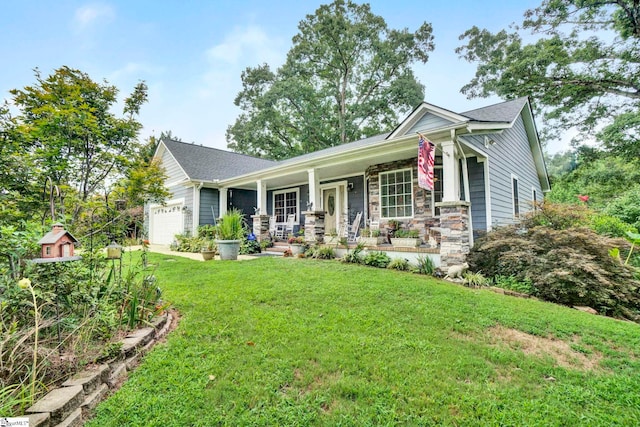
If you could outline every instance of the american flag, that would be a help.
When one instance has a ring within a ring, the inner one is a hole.
[[[418,132],[419,138],[418,165],[418,183],[419,187],[429,190],[434,190],[434,171],[435,149],[435,145],[424,136]]]

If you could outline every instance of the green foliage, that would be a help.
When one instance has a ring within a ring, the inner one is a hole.
[[[366,254],[361,262],[365,265],[380,268],[387,268],[391,261],[390,257],[384,252],[372,251]]]
[[[262,250],[260,242],[256,240],[249,240],[245,238],[244,238],[241,243],[239,253],[242,254],[252,254],[261,253]]]
[[[592,216],[590,227],[599,234],[611,237],[624,237],[628,231],[635,231],[634,228],[617,217],[600,213]]]
[[[37,243],[38,242],[41,228],[32,223],[21,222],[19,225],[4,225],[0,222],[0,274],[10,273],[13,278],[16,279],[21,276],[25,260],[36,257],[39,253],[40,247]]]
[[[204,246],[206,248],[208,240],[202,237],[196,236],[192,236],[188,233],[183,233],[175,236],[176,245],[171,245],[171,250],[174,250],[178,252],[187,252],[196,253],[201,251]]]
[[[425,21],[416,32],[390,29],[382,17],[373,14],[369,4],[357,4],[349,0],[335,0],[331,4],[323,5],[300,22],[285,64],[274,73],[267,64],[247,69],[241,74],[243,88],[234,101],[243,112],[227,130],[228,147],[235,151],[277,159],[282,159],[375,135],[394,127],[399,113],[407,112],[424,99],[424,88],[416,79],[411,67],[414,62],[425,63],[434,47],[431,26]]]
[[[463,285],[469,287],[477,288],[487,286],[489,285],[489,280],[480,272],[470,272],[468,271],[463,273]]]
[[[419,274],[432,275],[436,272],[436,267],[433,259],[426,255],[421,255],[417,257],[417,263],[416,267],[415,272]]]
[[[244,220],[244,214],[239,209],[234,208],[227,211],[221,218],[217,226],[217,235],[219,240],[239,240],[243,239],[245,235]]]
[[[346,249],[347,251],[340,261],[346,263],[353,263],[357,264],[362,263],[363,259],[361,254],[365,248],[365,247],[362,243],[358,243],[353,250]]]
[[[525,294],[531,295],[535,295],[535,288],[532,283],[530,279],[526,279],[520,280],[513,276],[508,276],[498,275],[493,278],[495,286],[505,289]]]
[[[595,128],[604,125],[604,130],[596,135],[607,148],[624,156],[629,160],[638,158],[640,151],[637,137],[640,121],[638,89],[638,66],[640,52],[637,48],[640,37],[638,22],[640,3],[634,1],[604,2],[565,0],[543,0],[540,7],[526,12],[524,22],[512,31],[502,30],[495,33],[474,26],[459,37],[467,43],[456,50],[465,60],[477,63],[475,78],[461,90],[470,97],[496,95],[511,99],[527,95],[533,99],[533,106],[542,114],[551,135],[557,136],[563,129],[577,127],[582,138],[593,138]]]
[[[400,229],[395,232],[394,237],[397,238],[419,238],[419,231],[417,230],[410,230]]]
[[[636,230],[640,230],[640,184],[633,185],[629,187],[625,187],[624,184],[619,187],[619,191],[615,193],[617,196],[606,205],[605,212],[620,219],[622,221],[633,226]]]
[[[537,296],[545,300],[571,306],[575,305],[592,307],[604,314],[632,319],[637,319],[640,312],[640,296],[637,291],[640,286],[633,269],[622,264],[619,260],[610,256],[609,251],[616,247],[628,246],[625,241],[612,239],[599,235],[587,228],[565,228],[560,230],[541,226],[537,226],[526,230],[514,227],[504,227],[488,234],[477,241],[468,259],[471,269],[475,271],[481,270],[490,276],[512,276],[519,281],[531,281]]]
[[[588,226],[589,222],[589,218],[592,213],[586,205],[575,205],[544,202],[539,209],[524,217],[522,223],[523,226],[529,228],[540,226],[551,228],[557,230],[563,230],[574,227]]]
[[[391,269],[401,271],[409,271],[410,267],[408,260],[400,258],[395,258],[391,260],[387,266],[388,269]]]
[[[335,251],[332,247],[326,246],[321,246],[317,248],[316,248],[311,257],[317,259],[323,259],[327,260],[336,258],[335,257]]]

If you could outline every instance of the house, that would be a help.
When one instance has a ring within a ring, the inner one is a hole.
[[[47,233],[38,243],[41,247],[41,256],[43,259],[56,258],[67,258],[74,257],[74,246],[78,241],[73,235],[64,229],[63,224],[57,223],[52,226],[52,230]]]
[[[168,174],[167,186],[174,196],[164,205],[148,206],[150,239],[152,243],[169,244],[177,232],[196,232],[198,225],[208,224],[231,207],[237,207],[253,218],[253,232],[260,238],[268,236],[268,218],[275,215],[277,223],[284,223],[288,215],[294,214],[296,227],[304,227],[307,241],[318,241],[329,231],[350,223],[362,211],[363,226],[374,220],[383,229],[390,219],[399,220],[404,228],[417,230],[423,241],[437,240],[441,267],[462,262],[477,236],[499,225],[513,223],[524,213],[532,209],[550,187],[531,107],[527,98],[521,98],[458,114],[423,101],[391,132],[277,162],[166,139],[160,142],[156,152]],[[417,163],[418,131],[436,145],[434,191],[423,190],[417,186]]]

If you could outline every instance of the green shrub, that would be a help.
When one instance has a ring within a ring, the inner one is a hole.
[[[353,250],[347,250],[346,254],[341,258],[341,262],[349,263],[353,263],[357,264],[362,263],[362,256],[361,254],[365,247],[362,243],[358,243]]]
[[[171,249],[180,252],[188,252],[193,253],[200,252],[203,246],[205,246],[205,239],[197,236],[192,236],[187,233],[183,234],[175,235],[176,245],[171,245]]]
[[[401,271],[407,271],[410,269],[410,265],[407,259],[397,258],[391,260],[387,267],[389,269],[393,269]]]
[[[417,257],[417,262],[416,267],[414,270],[415,273],[429,275],[434,275],[436,268],[435,264],[432,258],[426,255],[422,255]]]
[[[248,254],[252,254],[261,253],[262,248],[261,247],[261,243],[256,240],[249,240],[245,238],[244,238],[241,243],[239,253],[247,255]]]
[[[463,274],[463,285],[476,288],[479,287],[488,286],[489,280],[480,272],[473,273],[468,271]]]
[[[588,226],[590,222],[591,210],[583,204],[565,204],[546,202],[540,205],[539,208],[523,218],[522,225],[526,228],[530,228],[538,226],[548,227],[557,230],[561,230],[573,227],[577,227]]]
[[[390,257],[386,253],[382,252],[372,251],[367,254],[363,259],[363,264],[374,267],[381,268],[386,268],[391,261]]]
[[[530,279],[519,280],[514,276],[506,276],[498,275],[493,278],[494,283],[496,287],[530,295],[535,295],[535,289]]]
[[[604,314],[632,319],[637,319],[640,308],[640,296],[637,290],[640,286],[640,282],[634,275],[634,269],[621,263],[620,259],[610,256],[609,251],[617,247],[622,248],[622,252],[629,253],[630,244],[623,239],[613,239],[596,234],[593,230],[586,228],[571,228],[558,230],[541,226],[528,229],[516,227],[504,227],[490,233],[477,241],[468,258],[471,270],[480,270],[491,276],[512,276],[518,281],[530,280],[537,296],[545,300],[570,306],[589,306]]]
[[[335,252],[333,248],[327,246],[323,246],[316,249],[313,255],[313,258],[320,259],[334,259],[335,257]]]
[[[592,217],[590,227],[599,234],[611,237],[624,237],[627,231],[636,232],[635,228],[629,224],[626,223],[617,217],[605,214],[597,214]]]

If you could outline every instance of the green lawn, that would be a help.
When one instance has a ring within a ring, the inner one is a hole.
[[[121,389],[99,407],[90,426],[337,425],[530,425],[640,425],[640,325],[586,314],[560,306],[496,294],[487,290],[475,290],[418,275],[339,263],[285,258],[263,258],[251,261],[200,262],[157,255],[150,256],[165,297],[183,314],[178,329],[170,334],[166,343],[157,345]]]

